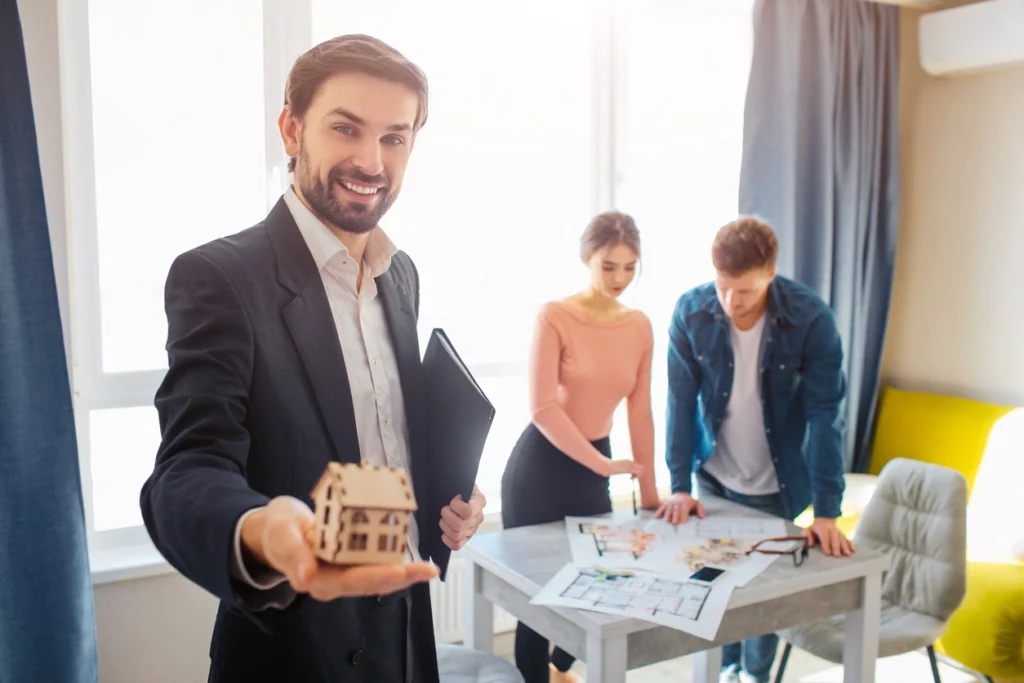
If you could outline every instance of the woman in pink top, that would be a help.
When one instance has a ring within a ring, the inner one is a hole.
[[[561,521],[567,516],[587,516],[611,512],[609,476],[625,473],[640,480],[641,502],[646,510],[660,506],[653,471],[654,431],[650,395],[650,380],[653,338],[650,321],[643,313],[627,308],[617,299],[633,279],[640,254],[639,233],[631,216],[611,211],[594,217],[581,238],[581,258],[591,271],[588,289],[561,301],[546,303],[540,312],[531,354],[530,393],[532,420],[513,449],[502,479],[502,515],[505,528]],[[549,659],[547,640],[521,623],[517,627],[515,649],[516,663],[527,683],[576,680],[568,671],[574,659],[557,647]],[[633,460],[611,460],[609,436],[614,410],[626,398]]]

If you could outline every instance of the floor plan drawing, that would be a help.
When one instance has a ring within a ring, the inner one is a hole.
[[[535,604],[570,607],[645,620],[674,628],[709,639],[713,639],[732,592],[732,585],[728,583],[706,583],[689,579],[675,579],[640,570],[614,569],[569,564],[552,579],[531,602]]]
[[[576,526],[580,534],[588,536],[593,540],[595,552],[599,558],[605,559],[610,555],[627,555],[635,559],[639,559],[649,551],[652,545],[659,540],[658,535],[646,532],[637,525],[619,525],[608,523],[579,522]]]

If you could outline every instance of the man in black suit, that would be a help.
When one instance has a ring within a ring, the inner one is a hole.
[[[434,501],[417,323],[419,300],[418,274],[409,256],[396,249],[377,223],[397,197],[415,137],[427,117],[427,82],[421,71],[389,46],[368,36],[342,36],[317,46],[297,60],[290,75],[279,125],[295,181],[262,224],[178,256],[166,282],[169,370],[155,398],[163,435],[154,470],[140,493],[144,522],[157,548],[178,571],[221,599],[212,640],[210,681],[218,683],[323,683],[341,681],[438,683],[428,584],[438,571],[426,561],[442,546],[459,549],[482,522],[483,497],[476,488],[470,500]],[[340,568],[316,561],[308,541],[315,520],[307,502],[316,482],[331,460],[404,468],[410,473],[419,508],[410,525],[405,565]]]

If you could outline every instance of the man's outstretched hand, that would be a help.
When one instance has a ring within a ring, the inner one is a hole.
[[[373,566],[338,566],[318,561],[311,548],[310,541],[315,525],[314,513],[306,504],[294,497],[280,496],[246,518],[241,530],[242,544],[256,559],[272,569],[283,574],[296,592],[305,593],[318,600],[327,601],[342,597],[361,597],[369,595],[386,595],[429,580],[438,575],[437,567],[427,563]]]

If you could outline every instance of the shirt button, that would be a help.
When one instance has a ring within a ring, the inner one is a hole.
[[[784,370],[785,369],[785,365],[784,364],[780,364],[780,370]]]
[[[699,355],[697,358],[698,361],[702,361],[703,360],[703,356]]]
[[[723,392],[723,397],[728,397],[729,393],[730,392]]]
[[[352,664],[358,666],[362,662],[364,658],[364,654],[362,650],[356,650],[352,655],[350,660]]]
[[[780,483],[780,487],[784,489],[785,487],[786,489],[786,486],[783,482],[781,485]]]
[[[770,428],[768,429],[766,429],[766,434],[771,434],[771,432]]]
[[[728,362],[728,367],[731,368],[733,367],[733,363],[731,361],[729,364]]]

